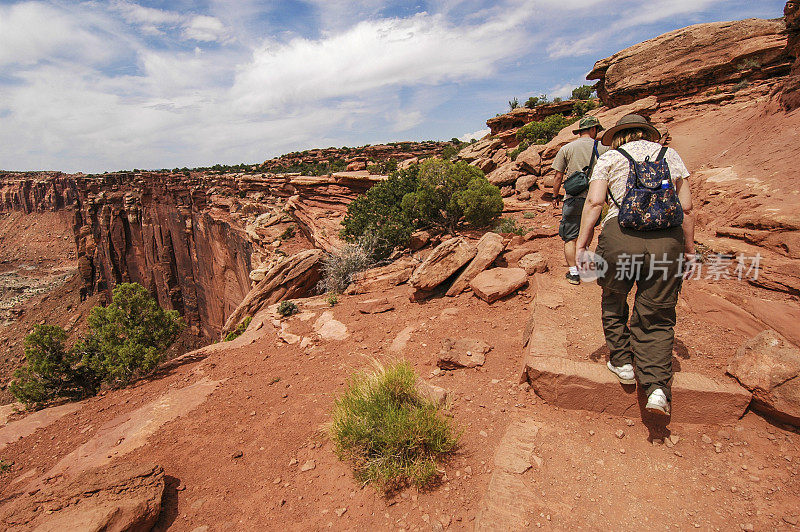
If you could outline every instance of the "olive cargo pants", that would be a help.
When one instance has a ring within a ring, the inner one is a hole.
[[[648,397],[655,388],[661,388],[671,402],[672,356],[676,318],[675,310],[682,281],[682,268],[683,235],[681,227],[655,231],[637,231],[621,228],[616,218],[612,218],[604,226],[595,252],[608,262],[608,271],[598,281],[602,289],[602,322],[612,364],[617,367],[633,362],[637,381]],[[632,315],[626,298],[635,284],[637,288]]]

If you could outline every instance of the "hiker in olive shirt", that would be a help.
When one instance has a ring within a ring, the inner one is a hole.
[[[588,179],[591,173],[591,168],[598,158],[610,148],[601,144],[596,140],[598,133],[604,129],[598,119],[592,116],[585,116],[579,123],[579,127],[572,132],[579,135],[578,139],[567,144],[560,149],[552,165],[555,172],[552,203],[554,208],[559,207],[559,196],[564,176],[571,177],[574,173],[586,170]],[[585,190],[573,197],[565,191],[561,219],[559,229],[559,235],[564,242],[564,251],[569,270],[566,275],[566,279],[572,284],[576,285],[580,284],[580,278],[577,267],[575,254],[576,248],[576,240],[579,234],[581,218],[587,191]]]

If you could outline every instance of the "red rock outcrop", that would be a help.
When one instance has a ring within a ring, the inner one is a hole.
[[[45,531],[82,530],[142,532],[151,530],[159,516],[165,485],[163,467],[150,464],[138,465],[124,462],[108,467],[89,470],[71,479],[62,480],[31,491],[4,503],[0,516],[0,522],[8,529]]]
[[[787,40],[783,20],[748,19],[742,21],[699,24],[676,30],[635,45],[597,62],[586,79],[599,80],[596,86],[598,95],[606,106],[618,106],[652,95],[661,100],[682,97],[726,85],[784,75],[789,72],[791,62],[786,49]]]
[[[353,148],[336,148],[314,149],[301,152],[293,152],[265,161],[259,170],[275,172],[291,171],[304,165],[314,165],[327,164],[333,161],[342,161],[346,164],[357,162],[362,164],[352,170],[364,170],[368,162],[383,162],[391,160],[398,162],[413,158],[423,158],[441,155],[442,151],[452,143],[449,142],[426,141],[428,142],[398,142],[386,144],[371,145]]]
[[[786,28],[788,36],[787,45],[787,54],[794,59],[790,74],[786,80],[781,98],[781,102],[784,108],[789,111],[800,108],[800,2],[795,0],[791,0],[786,3],[784,10]]]

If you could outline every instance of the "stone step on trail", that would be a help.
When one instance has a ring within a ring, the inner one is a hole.
[[[624,416],[633,415],[638,410],[645,414],[643,407],[646,402],[643,392],[638,391],[636,385],[622,385],[614,375],[601,363],[576,361],[565,358],[553,357],[528,357],[525,366],[525,376],[535,393],[550,404],[563,408],[595,411]],[[710,423],[721,424],[734,422],[741,418],[750,403],[751,395],[747,390],[731,381],[717,380],[695,373],[679,372],[675,374],[672,388],[672,421],[682,423]]]
[[[531,318],[526,333],[523,366],[520,373],[520,382],[529,382],[535,393],[550,404],[563,408],[587,410],[622,415],[634,415],[637,409],[644,419],[653,416],[643,409],[646,399],[636,386],[620,384],[617,378],[606,368],[604,359],[597,362],[581,360],[569,355],[566,341],[569,325],[557,321],[554,316],[555,309],[580,303],[585,306],[587,301],[585,292],[580,298],[566,298],[550,276],[537,275],[535,279],[537,291]],[[751,393],[730,378],[720,373],[718,379],[692,372],[676,372],[673,383],[672,421],[684,423],[729,423],[741,418],[751,401]],[[598,308],[589,307],[599,315],[588,319],[597,321],[597,344],[604,344]],[[581,287],[582,291],[587,288],[597,294],[593,300],[599,308],[599,287]]]

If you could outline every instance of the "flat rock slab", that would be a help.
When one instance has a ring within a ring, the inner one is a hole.
[[[0,528],[11,530],[34,530],[38,532],[58,532],[68,530],[103,531],[142,531],[151,530],[159,515],[165,486],[163,469],[159,465],[123,463],[87,471],[72,479],[57,481],[38,490],[26,493],[6,503],[0,511]]]
[[[448,338],[443,341],[443,345],[437,362],[437,366],[442,369],[449,369],[470,368],[481,366],[485,363],[485,356],[491,350],[491,346],[485,342],[475,339],[467,338],[452,339]]]
[[[374,314],[386,312],[394,309],[395,307],[393,303],[387,298],[378,298],[362,301],[358,306],[359,312],[365,314]]]
[[[537,395],[549,403],[564,408],[603,412],[621,416],[630,415],[638,410],[644,413],[643,406],[646,401],[633,385],[623,386],[604,364],[577,361],[555,356],[546,357],[530,356],[526,359],[524,375]],[[682,423],[732,423],[742,417],[751,400],[751,394],[733,381],[717,381],[696,373],[677,372],[674,378],[672,389],[672,421]]]
[[[349,337],[349,333],[344,323],[334,319],[333,313],[329,311],[326,311],[317,319],[313,326],[313,330],[324,340],[332,340],[341,341]]]
[[[475,531],[502,531],[527,529],[526,523],[530,518],[531,511],[541,503],[535,491],[525,484],[523,474],[533,467],[541,467],[542,460],[534,452],[537,438],[542,427],[540,423],[528,419],[513,422],[506,431],[494,455],[494,466],[487,491],[479,507],[475,522]]]
[[[43,478],[47,479],[60,475],[75,475],[84,471],[109,464],[113,459],[124,455],[146,444],[148,438],[166,423],[187,414],[202,403],[221,383],[204,378],[195,383],[180,389],[171,389],[160,397],[135,410],[118,416],[102,426],[93,437],[60,460]]]
[[[64,416],[80,409],[82,405],[81,403],[69,403],[59,406],[47,408],[34,412],[19,420],[10,422],[0,428],[0,450],[2,450],[10,444],[35,432],[37,429],[46,427]]]
[[[489,303],[496,301],[513,293],[527,284],[527,274],[524,269],[518,268],[493,268],[495,269],[485,270],[472,279],[470,285],[475,295]]]

